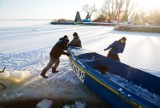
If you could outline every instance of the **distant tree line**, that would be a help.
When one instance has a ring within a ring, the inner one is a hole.
[[[129,22],[135,24],[147,24],[156,25],[160,25],[160,10],[157,9],[149,11],[150,12],[141,11],[137,11],[136,9],[137,5],[134,0],[105,0],[103,6],[99,9],[97,9],[95,5],[91,6],[87,5],[82,6],[82,10],[86,13],[86,19],[90,19],[91,21],[91,15],[92,17],[93,13],[96,13],[97,17],[92,21],[99,22],[109,22],[116,21],[125,22]]]
[[[134,24],[143,24],[156,25],[160,25],[160,10],[156,9],[154,10],[152,10],[147,13],[143,11],[137,12],[133,14],[132,15],[133,20]]]

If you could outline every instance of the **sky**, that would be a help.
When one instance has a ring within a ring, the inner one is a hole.
[[[50,19],[54,19],[63,18],[70,19],[74,19],[75,16],[77,11],[81,12],[80,13],[80,14],[84,14],[82,11],[82,6],[87,4],[91,5],[96,4],[97,8],[99,5],[99,8],[102,4],[104,0],[0,0],[0,15],[1,13],[0,19],[12,18],[14,19],[18,18],[23,19],[23,18],[27,18]]]
[[[105,0],[0,0],[0,19],[61,19],[59,18],[72,19],[72,21],[75,17],[76,12],[79,11],[82,18],[83,19],[84,19],[86,15],[82,10],[82,6],[86,5],[87,4],[90,6],[94,5],[94,3],[99,10],[102,6]],[[145,10],[151,9],[159,6],[160,2],[160,0],[135,0],[138,4],[139,6]]]

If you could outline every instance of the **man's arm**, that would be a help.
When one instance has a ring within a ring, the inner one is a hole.
[[[114,47],[116,43],[116,41],[115,41],[111,44],[105,49],[103,50],[105,51],[109,49]]]
[[[64,52],[62,54],[67,56],[71,55],[69,53],[65,52]]]

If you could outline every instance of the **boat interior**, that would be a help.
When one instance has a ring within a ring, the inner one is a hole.
[[[136,68],[130,66],[125,64],[111,59],[99,54],[92,52],[93,53],[88,53],[82,54],[77,56],[77,59],[83,63],[81,64],[84,64],[91,68],[91,69],[95,70],[95,69],[99,71],[103,74],[107,71],[113,74],[118,75],[133,83],[146,89],[149,91],[158,95],[160,95],[160,86],[157,85],[160,84],[160,78],[151,74],[148,73]]]

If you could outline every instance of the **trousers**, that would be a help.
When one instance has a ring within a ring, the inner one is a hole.
[[[52,66],[53,66],[53,68],[55,68],[56,69],[59,66],[59,63],[60,63],[59,57],[58,59],[56,59],[50,56],[50,59],[47,65],[44,69],[48,71],[49,69],[52,68]],[[54,66],[53,65],[54,65]]]

